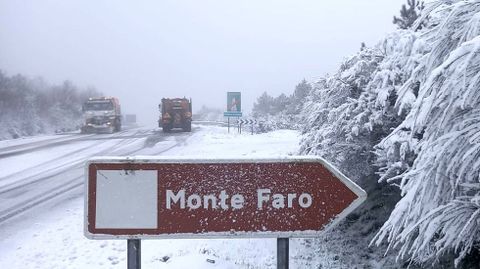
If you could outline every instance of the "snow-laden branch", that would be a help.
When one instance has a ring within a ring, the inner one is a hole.
[[[427,56],[429,60],[424,63],[427,76],[422,80],[418,95],[409,114],[403,123],[388,137],[381,142],[384,149],[391,148],[402,135],[407,127],[411,139],[407,143],[417,156],[413,163],[401,177],[400,187],[404,195],[374,240],[377,245],[386,239],[392,247],[398,246],[400,251],[399,257],[409,257],[418,262],[434,260],[451,251],[458,252],[457,265],[480,239],[480,210],[478,202],[480,198],[479,178],[480,164],[480,143],[478,139],[480,131],[480,53],[479,19],[480,9],[480,1],[459,1],[451,5],[447,18],[430,34],[440,37]],[[420,139],[414,139],[414,134],[422,133]]]

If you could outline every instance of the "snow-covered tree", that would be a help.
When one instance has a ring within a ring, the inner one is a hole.
[[[366,48],[345,62],[338,72],[319,81],[315,86],[302,113],[306,123],[301,147],[302,153],[321,155],[337,165],[341,170],[356,181],[373,172],[378,173],[381,182],[388,182],[399,186],[403,196],[375,239],[376,244],[387,241],[391,248],[399,248],[399,258],[421,263],[436,261],[448,254],[457,254],[457,265],[466,255],[479,248],[480,206],[480,139],[480,93],[479,88],[480,72],[480,1],[431,1],[413,27],[423,24],[422,31],[400,30],[389,35],[379,44],[372,49]],[[368,155],[373,149],[376,158]]]
[[[286,112],[289,114],[299,114],[306,100],[312,89],[312,85],[304,79],[298,84],[297,84],[293,93],[290,98],[291,100]]]
[[[50,86],[41,79],[29,79],[21,75],[17,75],[10,77],[0,71],[0,127],[0,139],[13,138],[41,133],[50,133],[59,130],[72,130],[78,127],[82,119],[81,105],[88,97],[100,95],[97,91],[92,88],[84,90],[80,90],[69,81],[57,86]]]
[[[379,141],[390,133],[392,128],[400,124],[403,114],[398,115],[394,106],[397,96],[396,92],[407,79],[409,75],[416,67],[418,58],[422,55],[423,51],[421,47],[414,47],[416,38],[412,33],[401,31],[388,36],[374,48],[365,48],[343,63],[339,71],[335,74],[321,80],[316,84],[302,113],[305,122],[303,139],[301,145],[301,153],[320,155],[337,165],[342,171],[351,177],[358,180],[373,174],[374,155],[372,154],[373,148]]]
[[[252,111],[252,114],[256,117],[260,117],[268,115],[271,113],[273,104],[274,98],[271,96],[266,92],[264,92],[261,96],[257,98],[257,100],[254,104]]]
[[[399,198],[399,191],[385,183],[377,184],[375,145],[388,135],[405,118],[406,112],[399,113],[395,106],[398,96],[397,90],[405,83],[416,68],[425,50],[419,43],[416,34],[411,31],[400,30],[387,36],[374,47],[364,47],[352,57],[347,58],[336,73],[327,76],[315,83],[302,112],[304,125],[302,129],[301,154],[320,155],[332,163],[350,178],[362,186],[369,194],[367,200],[352,216],[353,221],[347,220],[338,229],[337,240],[326,244],[341,245],[342,251],[358,253],[356,265],[367,265],[372,257],[373,250],[367,248],[370,241],[387,218]],[[394,266],[392,257],[383,260],[386,269]],[[381,257],[384,252],[378,248],[373,256]],[[353,240],[358,245],[350,245]]]
[[[381,228],[370,223],[369,238],[375,237],[371,242],[381,246],[388,245],[389,255],[396,254],[399,261],[408,261],[422,265],[429,264],[454,256],[456,266],[468,255],[479,255],[480,243],[480,48],[480,0],[432,0],[427,2],[419,17],[406,29],[400,29],[388,35],[379,43],[371,48],[365,46],[357,53],[345,61],[337,72],[318,81],[306,97],[301,112],[302,133],[301,154],[320,155],[333,163],[343,172],[369,190],[369,197],[361,214],[371,214],[367,209],[380,207],[397,201],[397,195],[380,197],[379,192],[385,192],[385,183],[397,187],[402,196],[395,208],[385,208],[374,213],[390,216]],[[410,2],[411,6],[417,7],[417,2]]]
[[[399,185],[403,196],[378,234],[375,242],[388,241],[391,248],[398,247],[400,251],[399,257],[411,258],[412,262],[426,262],[435,261],[448,253],[457,254],[456,265],[474,249],[479,247],[480,237],[480,87],[480,0],[461,1],[436,1],[427,6],[422,17],[429,16],[434,19],[428,28],[419,35],[424,42],[431,47],[413,74],[399,91],[396,106],[401,110],[408,108],[408,114],[405,120],[386,138],[379,144],[377,153],[380,157],[382,179]]]
[[[407,0],[408,7],[404,4],[401,9],[400,12],[400,17],[398,17],[394,16],[393,23],[397,25],[400,29],[407,29],[411,27],[417,19],[419,17],[420,13],[424,8],[424,6],[423,2],[414,0]]]
[[[256,130],[259,132],[266,132],[278,129],[299,129],[302,124],[300,114],[305,103],[312,89],[312,85],[304,79],[298,84],[297,84],[292,94],[288,95],[283,93],[276,97],[271,96],[266,92],[259,96],[253,106],[252,114],[257,120],[261,121]]]

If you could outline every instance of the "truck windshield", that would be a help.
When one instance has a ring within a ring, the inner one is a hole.
[[[97,102],[86,102],[84,105],[84,111],[98,111],[109,110],[113,110],[113,104],[109,101],[99,102],[95,101]]]

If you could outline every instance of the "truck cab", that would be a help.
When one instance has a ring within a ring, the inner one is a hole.
[[[84,122],[80,132],[85,133],[98,133],[105,132],[110,133],[117,132],[121,130],[121,114],[120,105],[118,99],[114,97],[99,97],[97,98],[90,98],[84,103],[82,108],[84,115]]]

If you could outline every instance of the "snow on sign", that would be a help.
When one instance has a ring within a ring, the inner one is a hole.
[[[94,158],[87,162],[86,169],[87,178],[86,193],[85,235],[90,239],[121,238],[129,239],[160,238],[248,237],[303,237],[316,236],[339,221],[366,199],[366,193],[325,161],[319,158],[301,157],[293,157],[278,159],[174,159],[129,157],[119,158]]]

